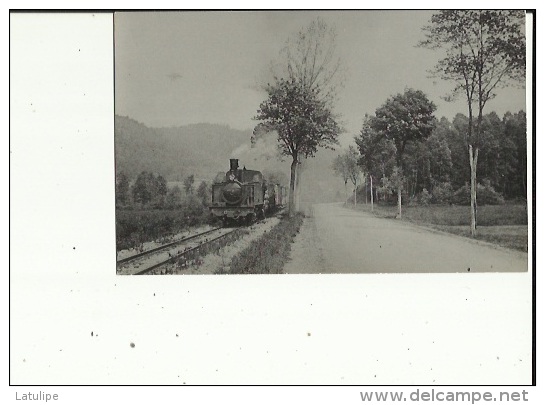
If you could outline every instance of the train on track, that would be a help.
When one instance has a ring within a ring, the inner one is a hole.
[[[238,159],[230,159],[230,167],[222,181],[216,181],[212,186],[212,202],[209,208],[212,216],[217,219],[221,219],[224,225],[245,223],[249,224],[277,211],[287,203],[287,187],[268,182],[260,171],[254,170],[249,170],[244,167],[240,170]]]

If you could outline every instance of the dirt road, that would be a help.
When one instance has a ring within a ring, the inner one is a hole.
[[[370,214],[345,208],[340,204],[318,204],[311,207],[311,215],[305,222],[292,248],[291,260],[285,267],[285,273],[409,273],[486,272],[522,272],[527,271],[528,258],[526,253],[497,248],[487,244],[461,237],[433,231],[396,220],[377,218]]]

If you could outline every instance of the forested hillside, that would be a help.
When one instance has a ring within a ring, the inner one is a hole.
[[[242,165],[247,165],[249,169],[261,170],[267,175],[273,174],[287,186],[290,162],[282,161],[277,151],[275,136],[258,141],[255,145],[251,146],[251,131],[236,130],[226,126],[211,124],[199,124],[173,128],[150,128],[130,118],[115,116],[115,145],[116,171],[118,175],[123,173],[132,184],[143,171],[162,176],[168,182],[182,182],[192,175],[198,183],[203,180],[210,184],[218,172],[225,172],[228,168],[230,158],[239,158]],[[304,163],[303,170],[303,200],[324,201],[338,201],[342,186],[330,171],[331,161],[336,152],[329,150],[320,150],[315,157]]]
[[[132,181],[143,171],[160,174],[168,181],[181,181],[190,175],[194,175],[198,179],[213,179],[218,171],[225,171],[232,151],[244,144],[250,144],[251,131],[242,131],[233,129],[226,126],[209,124],[197,124],[172,128],[150,128],[130,118],[115,116],[115,156],[117,173],[124,172]]]

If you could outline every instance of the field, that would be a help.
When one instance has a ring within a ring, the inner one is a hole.
[[[477,239],[492,243],[509,248],[528,252],[528,219],[527,206],[523,204],[505,204],[497,205],[482,206],[478,208],[477,225]],[[402,220],[463,236],[470,237],[470,208],[466,206],[431,205],[425,206],[402,207]],[[390,218],[395,218],[397,213],[397,206],[375,205],[373,214],[379,217]],[[370,204],[358,204],[356,209],[371,212]]]
[[[177,233],[188,229],[188,227],[206,223],[209,219],[207,211],[197,212],[189,212],[183,209],[173,210],[165,210],[161,209],[149,210],[126,210],[116,209],[116,243],[118,251],[124,249],[137,247],[144,243],[162,238],[166,238]]]

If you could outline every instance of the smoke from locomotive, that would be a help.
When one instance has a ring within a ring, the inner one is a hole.
[[[232,221],[251,223],[256,219],[260,219],[282,207],[287,198],[286,193],[286,187],[282,186],[278,184],[268,183],[261,172],[256,170],[248,170],[245,166],[240,170],[238,159],[230,159],[230,167],[221,181],[216,181],[212,186],[212,203],[210,207],[211,215],[217,218],[222,219],[224,223]]]

